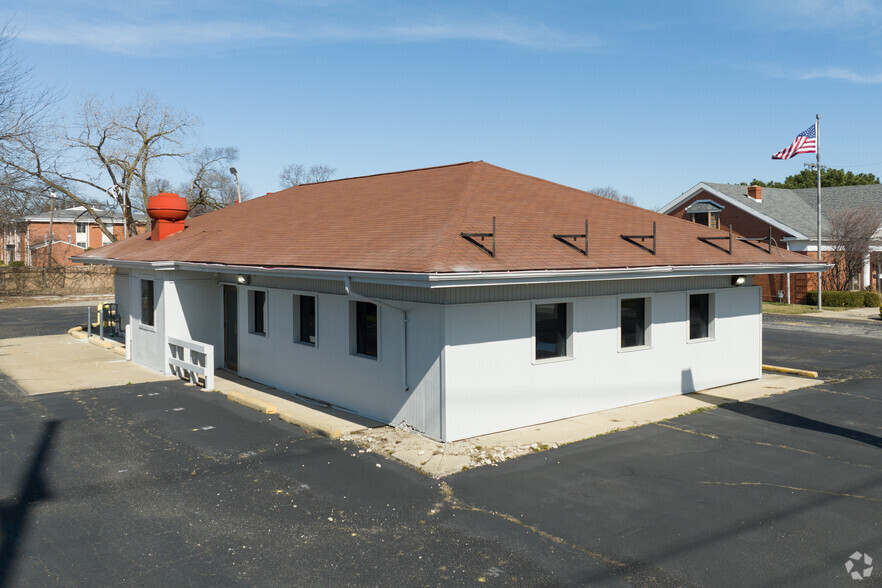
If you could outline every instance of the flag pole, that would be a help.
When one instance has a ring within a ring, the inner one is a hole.
[[[821,252],[822,248],[821,221],[821,176],[820,153],[820,139],[819,135],[820,115],[816,113],[816,121],[815,136],[816,140],[817,184],[817,249],[819,262],[823,261]],[[818,271],[818,310],[822,311],[822,271]]]

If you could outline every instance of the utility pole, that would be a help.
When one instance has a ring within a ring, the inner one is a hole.
[[[54,204],[57,194],[54,190],[51,190],[49,194],[50,204],[50,212],[49,233],[48,256],[46,266],[51,266],[53,262],[52,251],[54,239],[53,225],[54,219]]]

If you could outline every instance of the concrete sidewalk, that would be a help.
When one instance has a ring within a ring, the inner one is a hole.
[[[862,307],[858,308],[850,308],[839,311],[823,310],[800,314],[795,314],[768,312],[763,314],[779,316],[786,316],[796,318],[807,317],[812,318],[812,317],[828,319],[834,319],[864,321],[878,321],[882,324],[882,319],[879,308],[875,307]]]
[[[493,464],[526,454],[552,448],[623,429],[660,421],[732,402],[744,401],[818,384],[820,380],[777,374],[765,374],[761,379],[692,394],[676,396],[639,404],[449,443],[437,442],[409,430],[384,425],[372,420],[317,404],[219,369],[215,376],[215,389],[232,401],[267,414],[275,415],[304,429],[356,445],[356,451],[381,453],[435,477],[441,477],[470,468]],[[29,394],[42,394],[176,379],[127,361],[105,348],[65,334],[0,340],[0,369]]]

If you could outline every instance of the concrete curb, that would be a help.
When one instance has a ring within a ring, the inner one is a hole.
[[[90,343],[97,346],[102,347],[109,350],[112,346],[109,341],[100,339],[97,335],[92,335],[92,337],[88,339]]]
[[[82,327],[78,326],[72,328],[68,330],[68,334],[75,338],[80,340],[88,338],[88,334],[82,330]]]
[[[123,356],[121,357],[126,357],[126,350],[124,346],[117,346],[112,348],[112,351],[118,355]]]
[[[308,419],[301,418],[294,414],[284,411],[278,413],[278,417],[282,420],[300,427],[308,432],[315,432],[331,439],[339,439],[342,433],[339,429],[331,429],[323,427]]]
[[[277,407],[275,405],[259,400],[255,399],[243,394],[234,391],[226,394],[226,397],[230,400],[244,406],[261,412],[269,415],[278,413]]]
[[[812,378],[818,378],[818,372],[814,371],[783,367],[764,364],[762,366],[762,370],[775,372]]]

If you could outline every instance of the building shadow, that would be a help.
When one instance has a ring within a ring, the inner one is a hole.
[[[741,415],[775,424],[798,428],[841,437],[857,441],[878,448],[882,448],[882,437],[867,433],[827,423],[770,407],[756,404],[746,401],[738,401],[714,396],[703,392],[692,395],[697,398],[715,405],[722,409]]]
[[[882,437],[871,434],[842,427],[766,406],[713,395],[703,392],[693,392],[689,395],[696,399],[737,414],[776,424],[844,437],[882,449]],[[682,392],[689,393],[695,389],[691,368],[682,370],[681,377]]]
[[[2,544],[0,544],[0,588],[7,586],[11,579],[11,573],[19,549],[23,543],[29,521],[29,512],[34,505],[51,497],[43,476],[45,465],[49,457],[61,421],[53,420],[45,423],[38,447],[20,483],[18,494],[12,498],[0,500],[0,531],[2,531]]]

